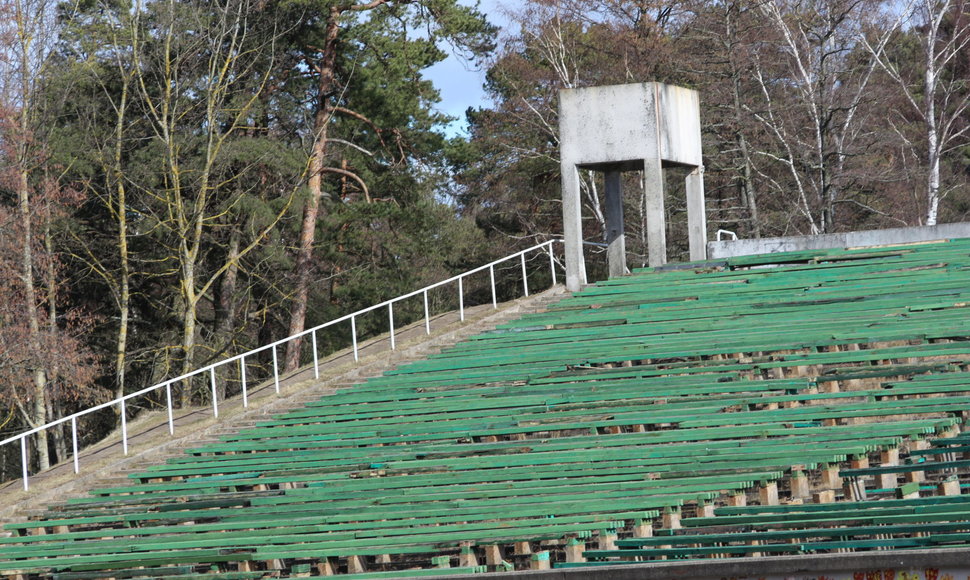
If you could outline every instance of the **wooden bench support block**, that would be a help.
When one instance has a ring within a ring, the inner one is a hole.
[[[870,466],[868,457],[863,455],[858,456],[853,456],[850,461],[850,469],[862,469],[867,468]]]
[[[437,556],[431,558],[431,562],[433,567],[439,569],[447,569],[451,567],[451,560],[450,556]]]
[[[750,557],[761,557],[763,553],[759,552],[749,552],[748,555]],[[747,545],[755,546],[759,545],[762,543],[758,540],[750,540]]]
[[[882,451],[880,454],[880,461],[881,465],[886,466],[894,466],[899,465],[899,448],[892,448]]]
[[[827,466],[821,470],[821,485],[822,489],[834,490],[840,488],[842,485],[842,480],[839,474],[839,470],[838,466]]]
[[[681,529],[681,516],[679,508],[665,508],[662,519],[664,529]]]
[[[960,495],[961,491],[960,483],[958,479],[954,477],[951,477],[937,485],[937,494],[945,496]]]
[[[768,483],[759,487],[759,501],[761,505],[779,505],[779,500],[777,482],[768,482]]]
[[[496,544],[492,544],[484,546],[485,557],[487,566],[499,566],[503,560],[502,550],[500,546]]]
[[[835,502],[835,494],[834,490],[823,490],[813,494],[813,502],[817,504],[826,504]]]
[[[289,577],[309,577],[311,576],[309,564],[296,564],[291,567]]]
[[[364,561],[363,557],[357,555],[347,556],[347,568],[349,574],[355,574],[364,573],[366,570]]]
[[[925,471],[912,471],[904,473],[904,478],[907,483],[919,483],[925,481]]]
[[[479,565],[477,556],[474,548],[470,545],[463,545],[460,550],[459,559],[459,567],[475,567]]]
[[[599,532],[597,545],[599,550],[612,550],[616,549],[617,534],[615,529],[604,529]]]
[[[381,565],[386,564],[390,564],[392,560],[390,554],[380,554],[375,556],[375,564],[379,564]]]
[[[252,571],[251,562],[247,560],[243,560],[236,563],[236,570],[240,572],[248,572]]]
[[[323,557],[319,562],[316,567],[317,571],[317,575],[322,576],[332,576],[336,574],[335,567],[329,558]]]
[[[892,489],[897,487],[898,481],[897,474],[893,473],[885,473],[876,475],[876,487],[880,489]]]
[[[547,570],[551,568],[550,559],[550,555],[548,551],[541,551],[532,555],[530,559],[530,570]]]
[[[711,503],[705,503],[697,506],[696,513],[696,517],[714,517],[715,505]]]
[[[790,495],[792,499],[801,499],[811,497],[809,481],[808,477],[802,471],[795,471],[790,478]]]
[[[653,536],[653,526],[651,521],[646,519],[639,519],[634,522],[633,531],[633,536],[638,538],[651,537]]]
[[[565,547],[565,559],[567,563],[585,562],[586,560],[582,553],[585,551],[585,544],[572,537],[567,543]]]
[[[734,492],[729,495],[727,501],[728,506],[735,507],[742,507],[747,505],[747,498],[746,494],[739,492]]]
[[[529,541],[520,541],[514,543],[514,554],[519,555],[527,555],[533,553]]]

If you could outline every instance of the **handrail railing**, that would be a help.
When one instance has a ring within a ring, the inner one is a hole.
[[[464,288],[464,278],[483,271],[489,270],[492,304],[493,308],[497,308],[497,293],[495,279],[495,266],[516,259],[520,260],[524,296],[529,296],[526,255],[532,252],[543,250],[548,253],[552,284],[557,285],[556,266],[552,245],[563,240],[553,239],[428,286],[324,323],[299,333],[126,395],[109,402],[100,404],[0,441],[0,447],[19,441],[21,450],[22,472],[24,491],[29,489],[28,475],[29,468],[28,437],[66,422],[71,422],[73,462],[74,472],[79,474],[77,418],[118,404],[121,422],[123,454],[128,455],[128,443],[126,401],[165,388],[169,434],[174,436],[174,416],[172,398],[172,384],[209,373],[212,394],[211,404],[214,417],[218,418],[218,406],[216,368],[239,362],[243,406],[248,408],[248,394],[245,359],[267,350],[272,350],[274,388],[278,395],[280,391],[280,370],[278,360],[277,347],[310,334],[312,342],[314,377],[319,380],[319,355],[317,347],[317,331],[349,320],[351,327],[351,341],[355,363],[360,361],[356,322],[359,316],[386,307],[388,311],[390,348],[396,350],[393,304],[422,294],[426,335],[431,333],[428,292],[432,290],[457,281],[459,302],[459,316],[461,321],[465,321]]]

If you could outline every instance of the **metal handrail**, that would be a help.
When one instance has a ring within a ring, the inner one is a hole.
[[[519,258],[521,265],[524,296],[529,296],[529,291],[525,257],[528,253],[544,249],[548,254],[553,287],[557,284],[556,265],[552,248],[555,243],[561,243],[562,239],[553,239],[412,292],[393,298],[319,325],[296,334],[168,380],[56,420],[0,441],[0,447],[20,440],[24,491],[29,489],[28,474],[28,437],[50,428],[70,421],[72,428],[72,443],[74,472],[79,474],[77,418],[116,405],[120,408],[123,454],[128,455],[128,442],[126,408],[126,401],[164,388],[166,393],[169,433],[174,436],[174,420],[171,385],[175,383],[209,372],[212,391],[212,408],[214,417],[219,418],[216,379],[216,368],[239,361],[243,406],[248,408],[248,394],[245,363],[246,358],[271,349],[273,361],[273,380],[276,393],[280,393],[280,371],[278,361],[277,347],[297,338],[311,335],[315,378],[319,379],[319,357],[317,347],[317,331],[349,320],[351,324],[352,349],[355,362],[360,361],[356,325],[356,317],[383,308],[388,308],[389,336],[391,349],[396,350],[393,304],[423,294],[424,314],[426,335],[431,333],[428,295],[429,291],[457,281],[458,287],[460,320],[465,321],[464,290],[464,278],[485,270],[489,271],[493,309],[497,307],[497,296],[495,280],[495,266]]]

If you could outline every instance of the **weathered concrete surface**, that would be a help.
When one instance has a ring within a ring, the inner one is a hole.
[[[875,572],[895,571],[894,578],[901,578],[903,572],[918,573],[918,578],[926,578],[925,571],[930,568],[937,571],[937,577],[967,578],[970,574],[970,548],[919,550],[749,558],[735,558],[720,560],[698,560],[687,562],[658,562],[640,565],[636,564],[514,572],[503,574],[502,578],[517,580],[663,580],[671,579],[692,580],[761,580],[819,580],[824,577],[830,580],[852,580],[858,573]],[[444,580],[457,580],[461,578],[477,578],[481,576],[456,575],[438,577]],[[891,577],[880,573],[879,578]]]
[[[879,246],[970,237],[970,222],[915,227],[899,228],[804,236],[714,241],[707,243],[707,255],[710,260],[747,255],[821,249]]]
[[[659,83],[639,83],[561,90],[560,95],[560,133],[567,290],[576,291],[586,282],[581,219],[580,170],[587,169],[608,172],[607,209],[622,203],[617,174],[622,171],[643,170],[645,179],[648,261],[652,267],[666,263],[666,252],[663,165],[677,165],[702,168],[699,97],[697,91]],[[702,171],[694,171],[688,179],[689,238],[692,256],[702,256],[706,248]],[[625,255],[621,254],[623,231],[614,219],[607,226],[609,234],[611,276],[625,271]]]

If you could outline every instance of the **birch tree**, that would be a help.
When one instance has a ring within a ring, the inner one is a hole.
[[[907,18],[908,29],[896,42],[904,42],[907,36],[915,36],[919,47],[919,61],[913,62],[903,57],[893,59],[892,54],[905,54],[903,50],[888,53],[870,44],[869,49],[880,66],[896,84],[909,107],[921,123],[923,136],[922,154],[925,164],[925,210],[921,220],[925,225],[934,225],[938,222],[940,201],[945,196],[941,191],[941,162],[946,155],[965,143],[970,132],[970,122],[966,119],[970,111],[970,89],[967,77],[967,63],[970,59],[970,5],[964,0],[913,0],[900,9]]]

